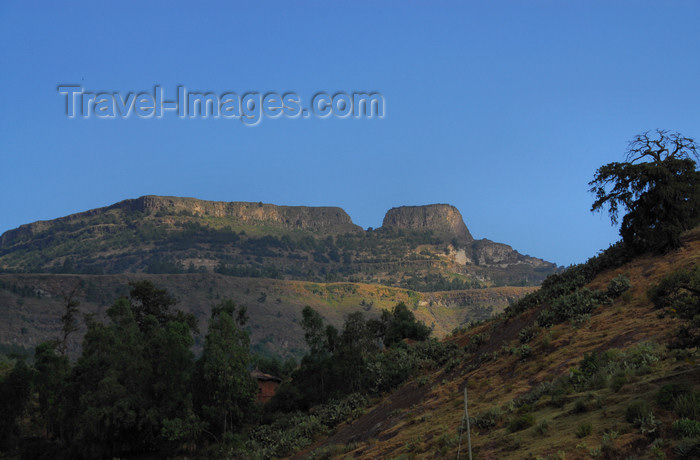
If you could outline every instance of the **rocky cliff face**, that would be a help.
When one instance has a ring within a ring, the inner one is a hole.
[[[474,242],[472,246],[473,252],[473,262],[482,266],[496,266],[505,267],[513,265],[522,264],[529,265],[535,267],[549,267],[556,270],[556,265],[538,258],[520,254],[510,246],[502,243],[497,243],[486,239],[482,239]]]
[[[206,216],[230,218],[245,223],[266,225],[291,229],[298,229],[331,234],[364,231],[361,227],[353,223],[350,217],[342,208],[334,207],[281,206],[261,203],[243,202],[228,202],[208,201],[190,198],[155,196],[144,196],[139,198],[124,200],[108,207],[95,209],[63,217],[49,221],[39,221],[24,225],[0,235],[0,248],[7,247],[19,240],[27,238],[49,229],[56,224],[68,224],[115,209],[151,213],[161,212],[167,215],[175,215],[187,213],[197,216]]]
[[[363,231],[361,227],[353,223],[350,217],[343,209],[336,207],[281,206],[265,203],[208,201],[190,198],[152,196],[145,196],[132,200],[126,200],[111,207],[129,208],[145,212],[159,212],[179,214],[185,212],[198,216],[226,217],[236,219],[242,222],[269,224],[286,228],[335,233]]]
[[[461,213],[454,207],[447,204],[432,204],[423,206],[403,206],[391,209],[387,212],[383,221],[382,227],[390,229],[431,230],[437,234],[457,238],[465,244],[474,240],[464,222]]]

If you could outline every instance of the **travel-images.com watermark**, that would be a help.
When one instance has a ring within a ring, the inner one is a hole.
[[[183,118],[215,118],[238,119],[248,126],[255,126],[264,118],[308,118],[312,116],[318,118],[385,118],[385,99],[379,92],[356,92],[350,93],[338,92],[332,95],[322,92],[314,94],[309,108],[304,108],[301,97],[292,91],[281,95],[275,92],[249,92],[239,95],[234,92],[217,93],[188,91],[184,86],[178,86],[175,99],[167,99],[161,86],[156,85],[152,92],[131,92],[124,94],[117,92],[94,92],[86,91],[79,85],[59,85],[56,90],[65,97],[66,115],[70,118],[80,117],[85,118],[95,117],[104,119],[127,118],[134,115],[140,118],[163,118],[167,114]]]

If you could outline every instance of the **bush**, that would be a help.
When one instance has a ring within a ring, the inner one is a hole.
[[[679,459],[691,459],[700,457],[700,440],[696,439],[684,439],[674,448],[674,452]]]
[[[648,416],[652,412],[649,404],[645,401],[633,401],[627,408],[625,418],[628,423],[638,424],[638,421]]]
[[[683,394],[681,394],[674,398],[673,408],[675,413],[682,417],[694,419],[700,419],[700,395],[696,392],[690,392]]]
[[[578,438],[583,438],[590,435],[592,431],[592,426],[589,422],[584,422],[577,427],[576,433],[575,433]]]
[[[529,345],[525,344],[519,347],[516,351],[516,355],[522,360],[526,360],[532,353],[532,349]]]
[[[545,436],[548,432],[549,427],[549,423],[546,419],[541,421],[535,426],[535,432],[540,435]]]
[[[474,425],[482,429],[489,429],[495,427],[501,419],[503,414],[500,407],[494,407],[483,413],[474,418],[472,418],[470,422]]]
[[[574,414],[578,414],[587,412],[589,409],[587,403],[582,399],[577,399],[574,404],[572,411]]]
[[[610,387],[612,391],[617,392],[615,393],[619,392],[622,387],[627,383],[627,379],[624,374],[618,374],[613,377],[610,383]]]
[[[543,326],[549,326],[568,321],[575,321],[579,320],[592,312],[597,305],[608,300],[607,296],[601,291],[592,291],[585,287],[566,295],[557,298],[553,301],[548,313],[541,312],[538,318],[538,323]]]
[[[539,330],[538,326],[533,325],[523,328],[519,333],[519,339],[520,343],[524,344],[530,342],[537,334]]]
[[[612,298],[616,298],[620,296],[625,292],[631,288],[631,284],[629,279],[627,276],[620,274],[609,282],[606,293],[608,297]]]
[[[700,437],[700,422],[686,418],[675,420],[672,425],[672,429],[675,434],[680,437],[686,437],[690,438],[695,437]]]
[[[657,403],[664,408],[669,409],[673,407],[674,401],[676,398],[684,394],[690,393],[693,390],[688,382],[679,382],[677,383],[671,383],[662,386],[657,393],[656,398]]]
[[[526,413],[514,418],[509,421],[507,428],[510,433],[520,431],[534,425],[535,421],[535,417],[530,413]]]

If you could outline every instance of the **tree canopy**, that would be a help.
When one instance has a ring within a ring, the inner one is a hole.
[[[693,139],[663,130],[656,130],[654,134],[647,132],[636,136],[629,144],[625,162],[613,162],[600,167],[589,185],[596,198],[591,208],[593,212],[607,209],[613,224],[617,224],[621,212],[625,212],[621,221],[620,234],[624,243],[635,252],[653,251],[660,252],[680,246],[680,233],[700,223],[700,174],[697,170],[697,145]]]

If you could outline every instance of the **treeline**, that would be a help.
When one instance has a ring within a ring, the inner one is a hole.
[[[246,320],[245,310],[226,300],[213,308],[202,355],[196,360],[192,351],[197,324],[194,315],[171,309],[176,299],[147,281],[132,283],[129,297],[117,300],[107,311],[109,321],[105,324],[88,317],[81,357],[72,366],[64,353],[67,336],[77,328],[77,302],[68,299],[62,320],[63,332],[61,339],[37,346],[32,367],[20,359],[0,377],[0,403],[4,409],[0,425],[0,450],[25,458],[112,458],[154,454],[168,456],[195,448],[199,443],[222,442],[240,429],[257,409],[254,402],[257,386],[249,374],[249,338],[241,327]]]
[[[160,457],[183,455],[201,458],[267,458],[286,454],[311,442],[311,433],[326,430],[362,408],[370,397],[395,387],[422,368],[443,364],[456,354],[456,347],[429,339],[431,331],[402,303],[375,319],[367,319],[359,312],[350,314],[339,331],[308,306],[303,310],[302,324],[309,351],[298,366],[292,359],[283,363],[273,358],[251,357],[249,336],[243,327],[247,321],[246,310],[227,299],[213,307],[201,356],[195,357],[192,350],[199,325],[192,314],[173,309],[175,298],[149,281],[131,282],[129,295],[118,299],[107,310],[107,323],[86,316],[87,331],[82,342],[82,355],[72,364],[65,353],[69,336],[78,329],[79,317],[78,304],[72,296],[65,297],[60,338],[37,346],[33,364],[18,358],[0,363],[0,452],[22,458],[38,459]],[[254,367],[287,379],[271,402],[264,408],[255,402],[258,386],[249,373]],[[305,412],[312,407],[324,418]],[[303,436],[294,431],[303,426],[306,431]]]

